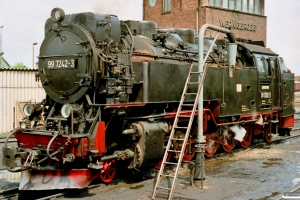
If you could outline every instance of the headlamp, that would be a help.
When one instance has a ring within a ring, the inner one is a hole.
[[[21,129],[25,129],[26,128],[26,124],[25,121],[21,121],[19,122],[20,124]]]
[[[71,112],[71,108],[70,104],[64,104],[61,109],[61,114],[64,118],[68,118],[70,116]]]
[[[63,21],[65,17],[65,13],[64,10],[63,10],[60,8],[54,8],[51,13],[51,17],[53,21],[57,22],[61,22]]]
[[[34,111],[34,106],[31,104],[25,104],[23,108],[24,115],[28,117],[31,116]]]

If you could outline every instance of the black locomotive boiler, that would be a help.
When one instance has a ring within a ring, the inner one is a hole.
[[[24,125],[12,131],[8,138],[14,136],[18,142],[17,148],[6,145],[3,149],[3,163],[10,172],[22,172],[19,190],[33,190],[75,188],[85,188],[92,180],[99,179],[106,183],[112,181],[117,171],[117,164],[133,170],[154,166],[158,167],[170,132],[191,64],[198,66],[198,46],[194,29],[158,29],[155,22],[145,21],[120,21],[117,16],[97,14],[88,12],[84,13],[65,15],[63,9],[55,8],[45,25],[45,37],[40,48],[38,72],[35,78],[41,81],[47,95],[41,103],[24,105],[24,112],[26,119]],[[205,155],[211,158],[219,147],[228,153],[238,144],[247,149],[254,137],[262,138],[270,143],[273,133],[288,134],[290,129],[294,124],[294,110],[293,106],[294,90],[294,74],[287,69],[282,58],[268,48],[247,43],[238,43],[236,63],[230,78],[227,72],[229,70],[226,58],[227,41],[218,41],[217,45],[213,44],[213,52],[207,52],[213,41],[207,37],[204,42],[204,54],[209,56],[206,62],[207,69],[203,92],[203,127],[197,127],[197,122],[193,125],[183,158],[183,162],[189,162],[195,154],[195,142],[198,128],[202,128],[206,138]],[[180,150],[182,145],[179,140],[172,145],[173,150]],[[181,110],[181,116],[190,113],[191,108],[187,106]],[[174,153],[167,159],[178,159],[178,154]],[[229,42],[234,42],[234,35],[228,35]],[[185,136],[178,130],[176,137],[180,138]],[[178,123],[186,124],[188,120],[182,120]]]

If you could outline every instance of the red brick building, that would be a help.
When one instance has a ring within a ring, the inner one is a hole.
[[[263,41],[266,45],[266,31],[267,19],[264,13],[265,0],[144,0],[144,14],[143,18],[147,21],[153,21],[157,22],[157,28],[191,28],[196,30],[199,30],[203,24],[211,24],[231,29],[239,40]],[[206,35],[211,37],[212,32],[207,32]]]

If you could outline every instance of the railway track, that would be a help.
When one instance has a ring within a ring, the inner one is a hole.
[[[35,199],[46,200],[51,199],[55,199],[67,195],[67,196],[74,195],[74,190],[69,190],[47,191],[45,195],[45,191],[19,191],[18,188],[19,187],[9,188],[10,189],[0,191],[0,199],[26,199],[34,193]],[[281,137],[267,144],[261,140],[262,141],[257,141],[249,147],[249,149],[260,148],[269,148],[270,145],[274,144],[278,144],[283,142],[289,140],[300,138],[300,134],[288,136]],[[155,169],[149,169],[146,171],[142,171],[134,173],[132,178],[125,182],[129,184],[134,183],[138,187],[137,181],[138,182],[145,179],[153,178],[158,170]],[[217,153],[211,158],[206,158],[207,162],[232,154],[237,153],[246,149],[240,147],[231,151],[230,153],[225,152],[221,152]],[[103,186],[103,183],[100,183],[91,185],[84,189],[78,192],[86,192],[90,190],[98,187]],[[114,185],[122,182],[129,177],[120,177],[113,181]],[[5,139],[0,137],[0,143],[4,143]],[[300,126],[296,128],[292,129],[292,131],[300,130]],[[10,142],[15,142],[17,141],[10,140]],[[186,165],[187,168],[187,162],[182,165]],[[170,169],[173,167],[166,167],[167,169],[170,168]],[[300,191],[298,187],[298,190]]]

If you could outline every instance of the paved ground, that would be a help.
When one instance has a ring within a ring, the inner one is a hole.
[[[197,199],[222,199],[226,200],[252,199],[257,199],[261,200],[268,199],[281,199],[284,193],[297,189],[300,185],[300,139],[292,139],[280,144],[242,151],[237,153],[229,154],[227,156],[208,161],[206,161],[206,178],[203,189],[200,188],[200,182],[193,186],[189,186],[189,170],[182,168],[180,174],[174,194],[173,199],[184,199],[188,200]],[[98,188],[91,191],[79,194],[62,197],[59,199],[111,199],[120,200],[118,199],[143,200],[150,199],[153,191],[155,179],[147,179],[149,180],[140,181],[133,183],[115,182],[108,185],[103,185]],[[159,192],[156,199],[166,199],[166,194]],[[300,134],[300,131],[295,131],[291,134]],[[168,178],[162,181],[168,184]]]

